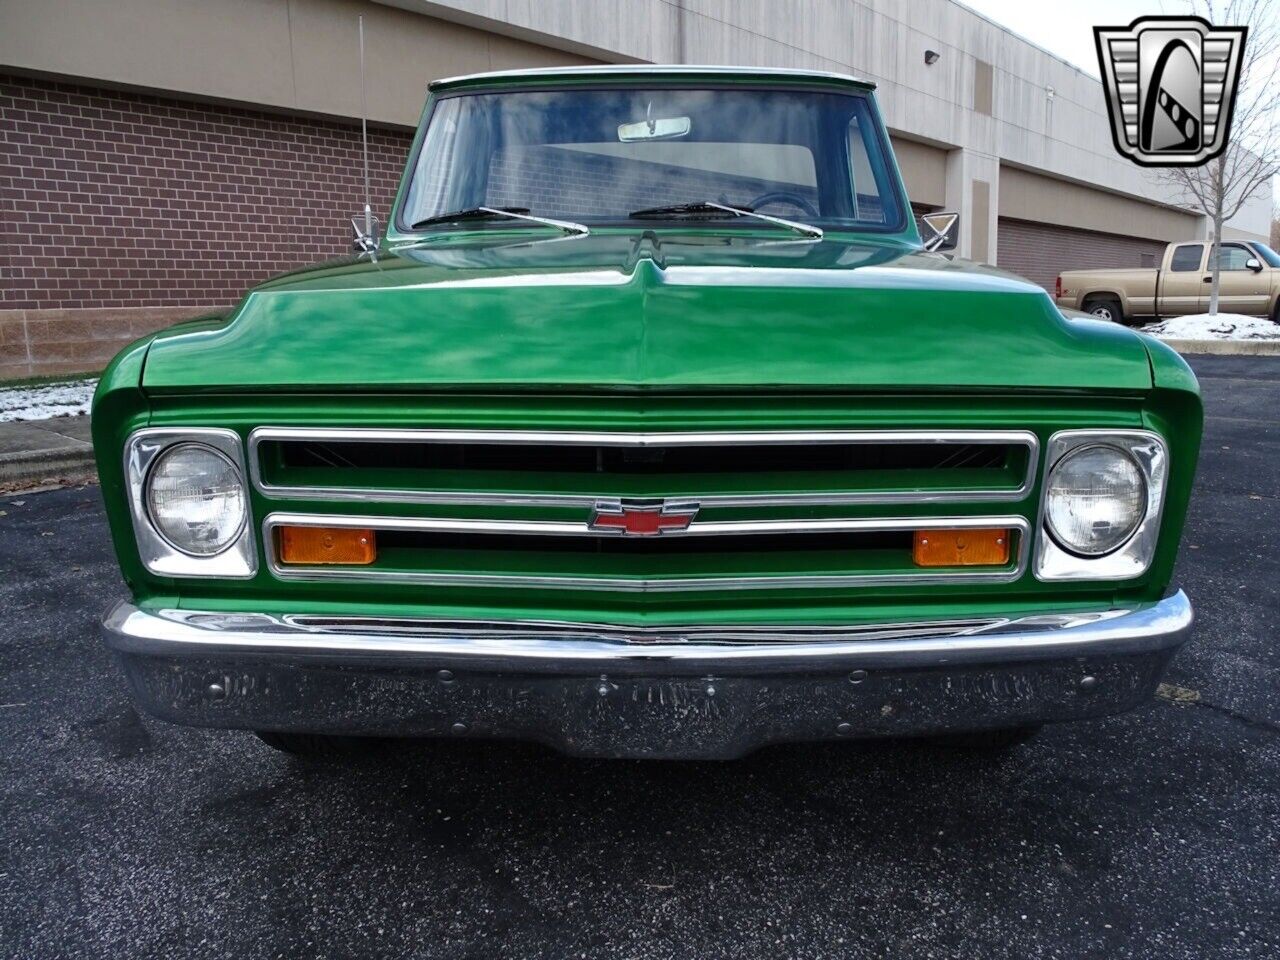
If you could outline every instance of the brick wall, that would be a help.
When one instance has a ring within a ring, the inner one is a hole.
[[[230,308],[248,286],[283,270],[342,254],[349,249],[349,218],[363,206],[359,126],[0,75],[0,379],[98,369],[126,341],[181,318]],[[386,218],[412,134],[371,129],[370,157],[375,210]]]
[[[1136,268],[1158,264],[1166,246],[1162,241],[1108,234],[1000,217],[997,241],[997,265],[1033,281],[1052,293],[1057,275],[1064,270],[1103,268]]]

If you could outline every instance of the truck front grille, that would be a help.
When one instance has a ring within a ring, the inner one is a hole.
[[[282,498],[402,503],[531,506],[589,506],[601,497],[636,497],[693,500],[707,507],[791,506],[805,504],[1018,501],[1029,493],[1035,468],[1036,436],[1026,431],[845,431],[729,433],[609,433],[530,431],[389,430],[301,428],[259,428],[250,438],[250,461],[255,483],[264,494]]]
[[[267,514],[262,531],[270,571],[280,580],[369,581],[488,587],[542,587],[630,592],[819,587],[949,582],[999,583],[1020,578],[1026,566],[1030,529],[1023,510],[1001,511],[971,506],[947,513],[952,504],[1023,503],[1033,490],[1038,458],[1037,435],[1028,431],[836,431],[677,433],[339,429],[263,427],[250,434],[250,470],[259,495],[289,502],[288,508]],[[367,567],[281,564],[277,530],[283,526],[350,527],[375,531],[377,560]],[[915,530],[999,528],[1010,531],[1010,562],[990,567],[922,568],[913,565],[912,547]],[[592,518],[627,504],[664,504],[693,519],[655,536],[627,535]]]

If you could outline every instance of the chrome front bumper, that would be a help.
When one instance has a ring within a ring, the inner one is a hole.
[[[284,617],[171,610],[148,612],[121,602],[104,619],[103,637],[121,656],[135,695],[146,710],[169,721],[199,726],[407,736],[478,736],[540,740],[567,752],[591,756],[728,758],[774,742],[951,732],[1100,716],[1128,710],[1149,699],[1169,659],[1188,634],[1193,612],[1184,593],[1140,609],[1044,615],[1013,620],[929,622],[852,627],[636,629],[571,624],[443,622],[390,618]]]

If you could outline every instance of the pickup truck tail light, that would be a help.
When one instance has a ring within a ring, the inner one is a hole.
[[[1062,289],[1062,282],[1060,275],[1055,278],[1055,298],[1061,298],[1063,294]]]

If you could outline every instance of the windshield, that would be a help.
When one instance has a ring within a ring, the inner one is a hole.
[[[461,95],[439,99],[432,113],[398,223],[402,230],[429,218],[485,207],[586,223],[733,220],[734,215],[713,209],[659,210],[653,209],[710,202],[833,228],[900,230],[903,225],[897,182],[868,99],[857,94],[733,89],[577,89]],[[444,229],[482,229],[512,225],[512,220],[495,217],[445,225]]]

